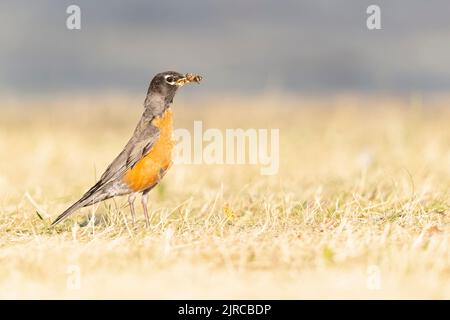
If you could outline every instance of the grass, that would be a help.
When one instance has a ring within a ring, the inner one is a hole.
[[[49,228],[50,221],[89,188],[127,141],[141,113],[142,99],[124,96],[23,99],[3,99],[0,112],[0,298],[450,298],[450,129],[449,97],[410,98],[368,97],[345,95],[327,98],[263,96],[259,97],[218,97],[200,100],[180,94],[174,103],[175,126],[192,129],[193,120],[203,120],[203,128],[280,128],[280,172],[274,176],[260,176],[258,166],[234,165],[174,165],[161,185],[150,193],[151,228],[146,230],[141,208],[137,206],[139,222],[133,227],[125,197],[107,201],[96,209],[96,226],[88,221],[93,208],[85,208],[56,228]]]

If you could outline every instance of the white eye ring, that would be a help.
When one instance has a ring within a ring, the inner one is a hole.
[[[166,75],[164,76],[166,83],[167,83],[171,85],[175,85],[176,83],[173,76],[171,75]],[[168,81],[169,78],[172,78],[172,81]]]

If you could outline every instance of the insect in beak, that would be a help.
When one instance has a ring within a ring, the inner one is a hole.
[[[176,85],[181,86],[185,85],[184,84],[193,82],[198,83],[202,80],[202,76],[198,75],[195,75],[191,73],[187,73],[184,77],[179,79],[176,81]]]

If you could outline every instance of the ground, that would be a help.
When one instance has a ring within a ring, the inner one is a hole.
[[[125,197],[109,200],[95,209],[97,224],[87,223],[94,208],[83,209],[54,229],[48,224],[91,186],[128,140],[142,111],[142,97],[119,96],[4,98],[0,108],[0,298],[446,298],[450,298],[450,115],[449,97],[423,97],[419,95],[396,97],[341,95],[330,97],[282,96],[276,93],[255,97],[213,97],[201,99],[179,93],[174,104],[175,126],[192,130],[193,120],[203,120],[203,128],[280,128],[280,171],[274,176],[262,176],[257,165],[174,165],[159,186],[150,193],[151,227],[146,230],[141,208],[137,205],[139,221],[133,226]]]

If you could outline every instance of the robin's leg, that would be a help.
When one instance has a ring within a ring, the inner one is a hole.
[[[142,204],[144,212],[144,213],[146,220],[146,226],[148,227],[150,226],[150,222],[149,218],[147,205],[148,201],[148,194],[149,192],[154,186],[151,187],[143,191],[141,201],[142,199]]]
[[[131,193],[128,198],[128,200],[130,207],[131,214],[132,216],[133,224],[135,224],[136,220],[135,213],[134,202],[136,198],[136,193]]]

